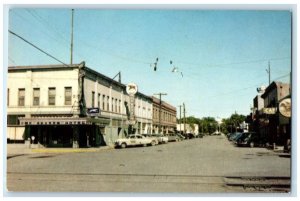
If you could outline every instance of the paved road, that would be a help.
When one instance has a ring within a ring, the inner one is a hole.
[[[10,158],[7,161],[7,186],[10,191],[39,191],[62,192],[179,192],[239,192],[243,190],[226,186],[226,181],[231,177],[243,177],[247,176],[270,177],[290,177],[290,158],[286,157],[280,157],[279,154],[264,148],[239,148],[234,146],[223,136],[209,136],[203,138],[165,144],[152,147],[144,147],[110,150],[105,150],[89,153],[62,153],[48,154],[44,153],[23,155]]]

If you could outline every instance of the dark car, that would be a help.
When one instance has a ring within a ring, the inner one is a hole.
[[[238,132],[234,132],[236,133],[233,133],[228,137],[229,141],[236,141],[236,139],[240,137],[242,134],[243,133]]]
[[[237,146],[244,146],[251,147],[251,148],[255,146],[259,146],[265,143],[265,140],[258,134],[260,133],[250,132],[247,132],[243,133],[243,135],[239,137],[236,141]]]

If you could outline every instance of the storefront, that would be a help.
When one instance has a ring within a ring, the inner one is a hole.
[[[105,126],[109,124],[109,120],[105,119],[79,118],[71,118],[73,117],[66,118],[58,117],[60,118],[51,117],[29,118],[20,118],[20,124],[25,127],[25,134],[24,139],[34,144],[38,144],[39,147],[71,147],[75,148],[82,147],[98,147],[105,144],[103,137],[103,131]]]

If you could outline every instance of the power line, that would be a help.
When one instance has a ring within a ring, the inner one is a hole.
[[[38,14],[35,10],[31,10],[27,9],[25,10],[40,22],[40,23],[45,25],[48,29],[50,27],[52,31],[56,33],[56,34],[60,36],[59,38],[63,39],[61,40],[63,41],[67,44],[69,44],[69,42],[64,35],[62,35],[58,30],[57,32],[57,27],[55,27],[45,19]]]
[[[231,65],[245,64],[258,63],[262,62],[278,60],[282,60],[291,59],[290,57],[283,57],[279,58],[263,59],[257,60],[253,60],[240,62],[236,62],[220,64],[208,64],[202,65],[204,64],[195,63],[183,61],[178,61],[178,63],[193,65],[198,66],[215,67],[219,67]]]
[[[17,37],[27,43],[43,53],[55,60],[61,63],[66,66],[71,67],[60,60],[48,53],[35,45],[22,37],[15,33],[10,30],[8,30],[10,34],[11,34]]]

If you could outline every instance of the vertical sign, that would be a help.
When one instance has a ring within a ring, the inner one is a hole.
[[[129,107],[129,113],[130,111],[129,122],[128,120],[127,124],[132,125],[134,125],[136,123],[135,120],[135,113],[134,115],[135,107],[135,94],[136,94],[138,90],[137,85],[133,83],[128,83],[126,87],[126,91],[129,95],[129,102],[130,100]]]

